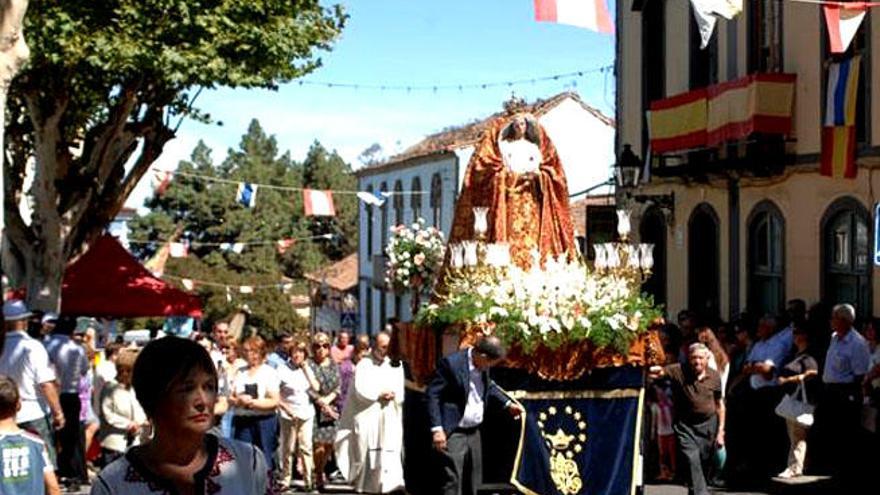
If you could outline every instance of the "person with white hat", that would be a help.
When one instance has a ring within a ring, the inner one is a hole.
[[[18,385],[21,405],[15,419],[19,426],[40,436],[48,447],[51,460],[55,465],[54,436],[53,428],[58,429],[63,427],[65,421],[59,398],[59,393],[55,382],[56,378],[55,372],[50,363],[47,351],[40,342],[27,335],[28,318],[32,315],[23,301],[13,299],[5,302],[3,306],[4,322],[4,334],[0,344],[0,374],[8,376]]]

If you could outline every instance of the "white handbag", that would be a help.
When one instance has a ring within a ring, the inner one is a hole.
[[[775,409],[775,413],[780,416],[787,419],[792,420],[805,427],[809,427],[813,425],[814,420],[813,413],[815,407],[807,402],[806,389],[802,381],[795,392],[791,394],[786,394]]]

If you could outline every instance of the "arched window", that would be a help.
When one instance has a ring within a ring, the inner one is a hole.
[[[431,184],[430,205],[432,212],[432,218],[433,224],[436,228],[441,229],[442,209],[442,180],[439,173],[435,173],[432,178]]]
[[[369,256],[373,255],[373,231],[374,227],[373,216],[373,206],[365,203],[366,229],[366,254]],[[367,187],[367,193],[372,196],[373,194],[373,187],[371,185]]]
[[[665,216],[659,208],[655,206],[648,209],[642,217],[640,225],[640,242],[654,244],[653,254],[654,264],[651,275],[643,285],[643,290],[654,297],[654,302],[663,304],[667,303],[666,292],[666,240],[667,236]]]
[[[847,303],[854,305],[858,314],[864,316],[872,314],[872,304],[870,280],[871,270],[869,243],[870,236],[869,225],[869,213],[861,203],[850,197],[845,197],[834,202],[828,209],[822,219],[822,254],[823,300],[830,304]]]
[[[388,208],[388,204],[387,199],[381,208],[381,233],[380,237],[381,241],[381,251],[383,254],[388,240],[389,227]],[[383,182],[380,187],[380,193],[384,193],[388,191],[387,184]]]
[[[400,225],[404,223],[404,205],[402,181],[397,180],[394,186],[393,204],[395,212],[395,225]]]
[[[411,208],[414,222],[422,217],[422,195],[421,193],[422,189],[419,176],[412,179],[411,188],[411,196],[410,194]]]
[[[719,218],[713,207],[706,203],[701,203],[695,207],[691,215],[688,226],[688,309],[695,311],[704,318],[710,318],[720,316],[720,261]]]
[[[760,315],[769,313],[778,315],[784,309],[785,297],[784,269],[785,265],[785,227],[784,218],[780,210],[771,201],[763,201],[754,208],[748,220],[748,248],[747,255],[748,277],[748,309],[754,314]]]

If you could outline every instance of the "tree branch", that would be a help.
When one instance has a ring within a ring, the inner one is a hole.
[[[65,249],[67,256],[72,256],[101,233],[118,213],[138,183],[161,153],[166,143],[174,137],[174,132],[164,125],[162,108],[149,110],[141,125],[131,124],[144,134],[140,154],[129,172],[123,178],[124,168],[116,166],[113,176],[120,175],[118,180],[112,177],[84,210],[81,218],[72,224],[72,230]]]

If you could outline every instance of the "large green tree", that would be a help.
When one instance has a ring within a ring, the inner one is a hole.
[[[26,285],[30,304],[45,310],[58,309],[63,266],[106,227],[174,134],[183,118],[210,119],[193,105],[200,91],[219,87],[244,88],[272,88],[310,72],[321,64],[315,50],[328,50],[343,28],[345,16],[340,6],[322,7],[318,0],[42,0],[31,5],[25,22],[32,50],[31,59],[11,87],[8,104],[5,195],[6,242],[2,269],[18,285]],[[19,213],[18,204],[23,194],[30,194],[33,211],[29,224]],[[25,165],[32,159],[35,167],[33,186],[24,192]]]
[[[351,195],[336,198],[337,218],[318,220],[304,216],[302,195],[297,191],[267,187],[258,188],[255,206],[248,209],[235,201],[238,180],[286,188],[311,187],[325,189],[349,190],[354,187],[350,167],[334,152],[328,152],[318,143],[313,144],[303,164],[293,161],[288,153],[280,154],[275,138],[266,134],[255,119],[237,148],[229,150],[227,159],[215,166],[211,157],[211,150],[201,142],[194,149],[190,160],[180,162],[177,174],[164,194],[150,198],[146,204],[151,213],[131,221],[131,240],[152,242],[145,244],[136,241],[131,248],[142,260],[152,257],[165,241],[174,238],[191,242],[190,255],[185,258],[171,258],[166,265],[167,278],[179,284],[179,277],[225,284],[233,287],[230,301],[224,286],[200,285],[196,289],[203,300],[208,321],[224,318],[246,304],[250,309],[248,323],[268,334],[304,326],[294,314],[290,302],[290,293],[306,293],[307,287],[302,275],[354,251],[357,244],[357,204]],[[217,245],[221,244],[265,242],[291,238],[301,239],[282,254],[274,244],[248,245],[240,253]],[[237,286],[277,284],[288,280],[293,286],[291,291],[278,288],[257,289],[253,294],[239,294]],[[309,240],[305,238],[331,233],[334,238]]]

